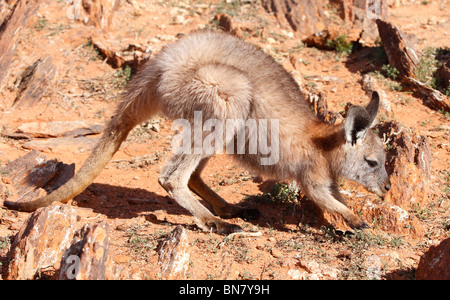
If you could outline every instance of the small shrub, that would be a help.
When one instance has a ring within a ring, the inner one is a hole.
[[[353,46],[352,42],[348,41],[347,38],[346,34],[343,34],[333,40],[328,40],[326,44],[327,46],[336,50],[339,55],[347,55],[351,53],[353,48]]]
[[[439,62],[436,58],[437,50],[439,49],[432,47],[428,47],[424,49],[423,54],[420,59],[419,64],[417,67],[416,72],[417,79],[426,84],[434,88],[436,87],[436,82],[435,73],[439,66]]]
[[[298,192],[298,188],[295,186],[291,184],[289,185],[285,183],[276,183],[272,188],[271,193],[270,193],[272,197],[274,202],[283,203],[293,203],[297,201],[297,198],[299,194]]]
[[[398,77],[399,73],[399,71],[394,67],[388,64],[382,66],[382,70],[385,71],[385,72],[387,76],[388,77],[394,80]]]
[[[294,184],[279,183],[275,183],[271,188],[270,192],[266,192],[258,195],[246,197],[248,201],[249,200],[254,200],[258,202],[267,203],[278,203],[282,204],[289,203],[297,203],[297,199],[299,195],[299,191],[298,187]]]

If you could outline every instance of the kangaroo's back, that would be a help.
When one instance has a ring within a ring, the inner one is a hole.
[[[227,102],[228,110],[218,117],[233,118],[241,117],[248,118],[283,119],[288,113],[299,112],[309,119],[313,117],[305,99],[301,99],[298,85],[280,64],[276,63],[274,59],[255,46],[229,34],[209,31],[197,31],[182,38],[175,43],[164,48],[155,58],[153,62],[162,75],[159,82],[158,92],[162,99],[163,109],[165,113],[174,118],[188,117],[185,113],[197,108],[204,109],[204,100],[195,101],[199,94],[209,97],[214,93],[224,100],[231,95],[241,99],[234,108],[231,101]],[[220,99],[213,103],[219,111],[221,107]],[[239,114],[233,114],[239,110]]]

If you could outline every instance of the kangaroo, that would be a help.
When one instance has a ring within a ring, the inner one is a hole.
[[[349,110],[344,124],[332,125],[320,121],[311,111],[307,100],[302,96],[298,85],[285,69],[257,47],[229,34],[210,31],[196,31],[165,47],[139,70],[129,82],[114,115],[107,126],[97,146],[78,172],[66,183],[46,196],[26,203],[5,201],[4,205],[10,209],[32,211],[56,201],[64,203],[78,195],[90,185],[109,161],[133,128],[159,112],[174,120],[182,118],[193,124],[195,111],[202,112],[203,120],[214,119],[223,122],[228,119],[278,120],[278,161],[273,164],[261,164],[264,154],[234,153],[234,157],[246,166],[270,177],[282,180],[296,180],[303,192],[322,209],[340,214],[352,228],[366,228],[367,224],[352,212],[338,190],[337,178],[341,176],[357,182],[381,197],[390,189],[390,181],[385,169],[385,154],[381,140],[372,129],[379,107],[380,97],[375,91],[370,102],[366,107],[352,106]],[[229,204],[206,185],[200,176],[212,153],[174,153],[159,175],[158,181],[173,199],[193,215],[199,227],[206,231],[213,231],[224,234],[242,231],[241,227],[222,220],[237,217],[259,218],[259,210]],[[193,192],[210,204],[217,216],[204,206],[194,197]],[[247,130],[246,141],[256,132]],[[233,142],[228,139],[225,144]]]

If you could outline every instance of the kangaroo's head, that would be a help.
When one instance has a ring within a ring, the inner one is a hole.
[[[370,191],[375,193],[382,198],[391,187],[391,184],[385,168],[386,155],[384,150],[384,146],[381,140],[375,132],[371,128],[374,124],[379,109],[380,99],[377,92],[373,92],[371,101],[365,108],[361,106],[352,106],[348,111],[344,126],[346,142],[343,147],[345,153],[341,167],[341,175],[349,179],[357,182],[361,184]]]

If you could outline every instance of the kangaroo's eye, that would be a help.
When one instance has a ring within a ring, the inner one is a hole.
[[[367,163],[369,166],[374,168],[374,167],[378,166],[378,162],[373,160],[367,159],[367,158],[365,159]]]

